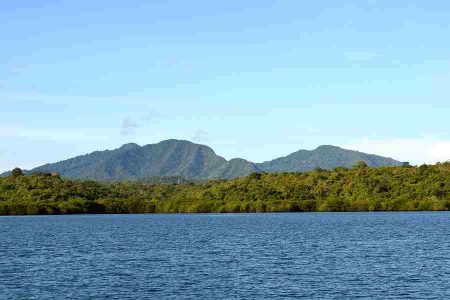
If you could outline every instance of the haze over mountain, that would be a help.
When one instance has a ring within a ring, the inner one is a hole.
[[[253,172],[301,172],[317,168],[330,169],[337,167],[352,167],[359,161],[363,161],[370,167],[387,166],[397,166],[402,164],[398,161],[388,158],[340,148],[335,146],[321,146],[312,151],[300,150],[284,157],[261,163],[254,163],[240,158],[232,159],[228,161],[214,152],[210,147],[183,140],[172,140],[141,146],[131,143],[114,150],[98,151],[55,163],[44,165],[33,169],[29,172],[57,172],[68,178],[112,181],[127,180],[139,180],[156,176],[164,177],[177,176],[196,180],[222,178],[234,178],[248,175]]]

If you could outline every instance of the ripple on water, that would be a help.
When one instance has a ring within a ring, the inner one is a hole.
[[[256,299],[289,298],[356,298],[401,299],[410,298],[433,299],[450,297],[450,213],[299,213],[295,214],[222,214],[200,215],[96,215],[17,217],[0,217],[0,298],[13,299],[47,299],[70,298],[112,299],[163,298],[169,299],[192,298],[216,299],[225,298]]]

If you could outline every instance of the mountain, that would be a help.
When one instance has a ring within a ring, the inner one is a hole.
[[[402,163],[393,159],[355,151],[343,149],[339,147],[328,145],[323,145],[312,151],[304,150],[300,150],[289,155],[256,165],[258,168],[265,172],[301,172],[317,168],[328,169],[332,169],[336,167],[344,167],[351,168],[359,161],[364,161],[369,167],[392,166],[398,166]]]
[[[200,179],[209,178],[211,174],[228,162],[225,159],[216,155],[212,149],[206,146],[192,143],[187,141],[171,140],[167,140],[159,143],[143,146],[142,147],[136,144],[127,144],[115,150],[109,151],[94,152],[86,155],[80,156],[53,164],[48,164],[32,170],[39,172],[59,172],[63,177],[101,180],[133,180],[156,176],[180,176],[191,179]]]
[[[228,161],[211,174],[210,178],[233,178],[246,176],[254,172],[261,172],[261,170],[253,163],[243,159],[235,158]]]
[[[402,163],[389,158],[348,150],[333,146],[321,146],[312,151],[301,150],[286,156],[262,163],[254,163],[240,158],[232,159],[228,161],[218,155],[208,146],[193,143],[188,141],[171,139],[154,144],[143,146],[131,143],[114,150],[99,151],[51,164],[47,164],[33,169],[29,172],[58,172],[64,177],[75,179],[88,179],[106,181],[135,180],[145,180],[146,178],[169,177],[175,178],[179,177],[191,180],[234,178],[248,175],[253,172],[301,172],[317,168],[330,169],[337,167],[352,167],[359,161],[363,161],[370,167],[387,166],[398,166]]]

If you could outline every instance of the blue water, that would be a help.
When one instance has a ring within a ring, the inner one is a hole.
[[[332,299],[353,298],[404,299],[450,299],[450,213],[298,213],[294,214],[231,214],[209,215],[92,215],[56,216],[0,217],[0,299],[136,299],[140,298],[161,299],[235,299],[312,298]]]

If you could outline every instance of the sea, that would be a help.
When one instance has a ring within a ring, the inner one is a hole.
[[[450,212],[362,212],[356,213],[177,214],[81,215],[47,216],[16,216],[0,217],[0,299],[359,299],[450,299]]]

